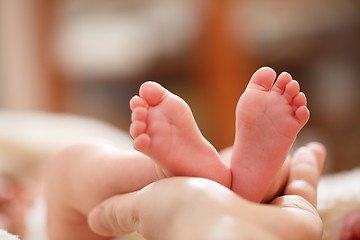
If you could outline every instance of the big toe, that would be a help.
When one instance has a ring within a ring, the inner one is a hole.
[[[248,86],[249,88],[253,88],[261,90],[268,91],[270,90],[276,78],[276,73],[272,68],[268,67],[262,67],[253,74],[253,76],[252,76]]]
[[[149,81],[144,83],[143,83],[140,88],[139,93],[142,99],[144,99],[150,106],[154,106],[159,104],[164,98],[166,94],[166,89],[164,88],[159,84],[155,82]]]

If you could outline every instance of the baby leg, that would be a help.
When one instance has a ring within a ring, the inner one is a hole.
[[[231,182],[231,176],[229,168],[221,159],[215,148],[203,137],[194,119],[191,111],[188,105],[179,97],[173,94],[158,84],[153,82],[146,82],[140,87],[139,96],[133,97],[130,102],[130,107],[132,110],[132,123],[130,127],[130,133],[134,140],[134,148],[145,154],[161,165],[165,176],[185,176],[204,177],[218,182],[230,188]]]
[[[137,191],[159,179],[154,170],[157,168],[153,161],[143,154],[132,150],[123,149],[117,144],[104,140],[99,139],[97,140],[87,140],[68,146],[56,154],[53,159],[49,162],[47,169],[45,189],[47,212],[47,229],[48,239],[55,240],[77,240],[81,239],[92,240],[109,240],[109,237],[103,237],[96,234],[90,230],[87,221],[87,217],[89,213],[94,207],[107,198],[118,194],[122,194]]]
[[[282,73],[275,82],[276,74],[271,68],[260,68],[252,77],[244,93],[239,100],[236,111],[236,134],[233,151],[231,159],[231,168],[233,176],[232,189],[243,197],[256,202],[260,202],[263,198],[271,182],[284,162],[291,147],[299,131],[309,119],[309,112],[306,106],[306,98],[304,94],[299,92],[299,85],[288,73]]]

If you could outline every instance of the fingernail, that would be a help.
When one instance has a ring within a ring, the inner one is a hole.
[[[97,209],[90,213],[89,218],[89,225],[90,227],[95,233],[106,236],[112,236],[113,234],[111,229],[109,225],[105,215],[105,211],[104,207],[98,207]]]
[[[309,147],[319,148],[323,149],[324,147],[324,145],[318,142],[311,142],[306,145]]]

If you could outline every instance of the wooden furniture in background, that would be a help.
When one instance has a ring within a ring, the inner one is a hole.
[[[12,66],[6,70],[9,74],[5,77],[12,81],[4,81],[1,90],[3,107],[15,109],[42,110],[53,112],[67,112],[66,104],[69,92],[74,84],[67,80],[57,66],[52,55],[52,40],[55,22],[57,0],[28,0],[25,5],[18,0],[6,0],[1,3],[12,9],[6,16],[6,22],[15,21],[20,14],[23,19],[15,24],[4,24],[8,41],[4,41],[10,47],[8,56],[18,56],[11,62]],[[190,78],[195,79],[190,87],[206,102],[206,108],[205,115],[206,119],[205,136],[219,149],[231,145],[233,141],[235,130],[235,112],[236,104],[250,77],[255,68],[254,59],[234,38],[230,30],[229,20],[231,1],[227,0],[213,0],[208,1],[201,35],[194,47],[190,61],[192,61],[192,69]],[[19,71],[13,71],[17,63],[19,64]],[[22,49],[18,55],[14,54],[17,49]],[[11,39],[20,40],[12,43]],[[0,6],[5,11],[4,6]]]
[[[57,69],[52,56],[51,41],[54,19],[53,19],[55,10],[54,5],[56,1],[52,0],[30,0],[26,1],[14,0],[5,0],[0,2],[0,22],[1,26],[0,43],[2,63],[0,67],[1,74],[0,89],[1,106],[4,108],[23,110],[38,110],[56,112],[64,111],[66,92],[68,88],[67,83],[61,75],[62,73]]]
[[[235,40],[234,34],[230,30],[229,18],[232,1],[226,0],[210,0],[205,15],[203,32],[194,49],[193,70],[194,78],[197,82],[192,86],[196,88],[196,92],[202,96],[205,100],[206,104],[207,120],[208,122],[206,132],[209,132],[209,140],[219,149],[232,145],[235,134],[235,110],[237,102],[239,98],[246,86],[249,79],[256,67],[254,59],[241,44]],[[241,28],[241,22],[238,27]]]

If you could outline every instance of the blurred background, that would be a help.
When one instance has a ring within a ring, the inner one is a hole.
[[[360,38],[360,2],[356,0],[281,1],[277,0],[125,0],[0,0],[0,107],[4,110],[44,111],[54,113],[68,113],[97,118],[127,131],[130,123],[130,111],[128,105],[130,98],[137,93],[140,85],[147,80],[157,81],[188,102],[205,137],[218,149],[231,145],[234,137],[235,116],[234,112],[237,101],[253,72],[264,64],[273,68],[278,72],[287,71],[300,83],[302,91],[306,93],[312,118],[298,137],[297,145],[316,140],[324,143],[330,151],[326,171],[331,172],[349,169],[360,165]]]

